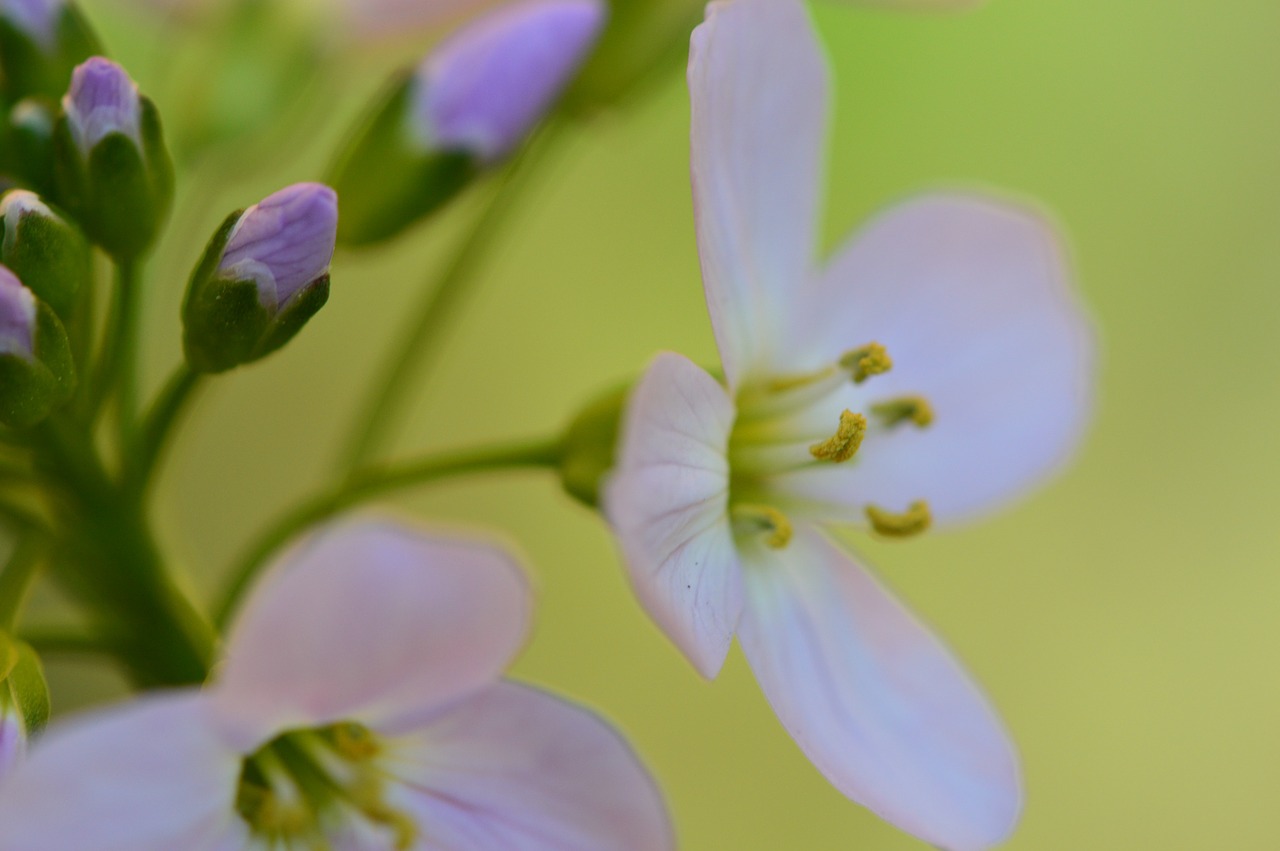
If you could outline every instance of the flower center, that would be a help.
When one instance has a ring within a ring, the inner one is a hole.
[[[770,480],[785,473],[854,462],[871,427],[883,432],[903,427],[929,428],[935,413],[928,400],[918,394],[878,399],[871,394],[875,382],[862,389],[873,377],[888,372],[894,365],[884,345],[874,342],[847,351],[831,364],[808,373],[773,377],[742,388],[737,397],[738,416],[729,439],[729,458],[731,471],[730,514],[739,536],[764,536],[764,543],[773,548],[785,547],[791,536],[791,524],[782,509],[804,510],[803,506],[793,506],[770,485]],[[877,506],[866,506],[865,513],[874,531],[887,537],[907,537],[927,530],[931,520],[927,503],[917,500],[899,514]],[[859,389],[850,393],[850,384]]]
[[[328,839],[345,818],[362,819],[385,831],[396,851],[412,848],[418,836],[418,828],[410,816],[387,805],[384,800],[386,776],[376,765],[384,744],[360,724],[345,722],[322,728],[288,732],[267,743],[243,762],[235,806],[239,814],[268,847],[304,847],[325,851],[331,848]]]

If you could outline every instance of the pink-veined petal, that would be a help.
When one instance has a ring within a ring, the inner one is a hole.
[[[783,335],[792,298],[812,274],[828,106],[826,64],[805,8],[798,0],[743,0],[710,4],[705,22],[693,33],[688,75],[692,109],[691,166],[698,244],[709,311],[730,388],[786,362],[790,347]]]
[[[788,476],[783,486],[849,506],[857,516],[868,502],[896,512],[923,498],[939,523],[968,519],[1017,496],[1058,468],[1079,444],[1090,416],[1095,370],[1095,342],[1090,322],[1076,293],[1055,229],[1040,215],[1012,204],[973,196],[933,194],[895,207],[870,224],[835,259],[808,298],[805,335],[833,354],[875,340],[887,346],[894,369],[849,389],[849,405],[866,412],[871,426],[855,462],[837,470],[817,470]],[[876,404],[911,394],[925,396],[935,413],[932,425],[920,429],[907,422],[886,430],[870,409]]]
[[[734,408],[723,387],[690,360],[671,352],[658,355],[631,394],[625,415],[617,465],[605,488],[605,511],[617,535],[634,589],[645,609],[705,677],[715,677],[729,649],[742,607],[741,575],[727,515],[729,468],[725,452],[734,417]]]
[[[193,690],[145,698],[55,725],[32,748],[26,761],[0,785],[0,851],[68,851],[75,848],[96,851],[220,851],[233,847],[227,840],[244,833],[244,824],[233,808],[240,768],[240,756],[213,732],[205,698]]]
[[[393,520],[366,518],[329,525],[306,537],[282,557],[254,592],[229,635],[226,660],[212,694],[220,719],[245,747],[259,744],[281,730],[358,719],[376,727],[392,727],[495,680],[524,642],[530,615],[530,590],[521,568],[509,554],[494,546],[433,535]]]
[[[391,742],[389,770],[407,784],[400,801],[417,815],[425,836],[421,848],[484,851],[658,851],[675,847],[665,805],[653,780],[625,740],[604,720],[587,710],[536,689],[512,683],[500,683],[458,702],[418,731]]]
[[[739,633],[744,652],[780,720],[812,762],[841,792],[903,829],[948,851],[977,851],[999,843],[1013,830],[1022,804],[1020,774],[1015,751],[994,711],[947,649],[861,567],[812,528],[805,527],[784,550],[751,553],[746,575],[748,600]]]

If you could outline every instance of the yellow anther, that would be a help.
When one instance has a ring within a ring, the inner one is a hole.
[[[875,532],[887,537],[902,538],[914,536],[924,532],[930,527],[932,520],[931,513],[927,502],[921,500],[912,503],[905,513],[893,513],[873,505],[867,505],[865,512]]]
[[[830,438],[822,442],[810,446],[809,451],[816,459],[838,463],[850,460],[858,451],[867,430],[867,422],[864,416],[845,409],[841,415],[837,432]]]
[[[879,343],[873,342],[845,353],[840,360],[840,365],[852,373],[854,383],[861,384],[871,376],[886,373],[891,369],[893,364],[885,347]]]
[[[731,510],[734,520],[748,524],[755,530],[768,533],[764,543],[772,549],[782,549],[788,545],[793,536],[793,528],[787,516],[773,506],[750,504],[735,504]]]
[[[918,427],[924,428],[932,424],[934,417],[934,411],[928,400],[921,396],[915,395],[909,395],[871,406],[872,412],[883,421],[886,426],[891,427],[909,420]]]
[[[383,802],[383,785],[380,778],[365,777],[348,789],[349,798],[361,813],[373,823],[388,828],[394,836],[393,846],[396,851],[409,851],[419,839],[419,832],[417,824],[413,818],[403,812],[389,806]]]
[[[377,740],[370,731],[361,725],[349,722],[334,725],[328,729],[328,736],[335,750],[343,757],[352,762],[361,762],[374,758],[379,752],[380,748]]]

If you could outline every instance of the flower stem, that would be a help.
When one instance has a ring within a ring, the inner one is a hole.
[[[354,473],[338,488],[310,499],[288,511],[255,540],[233,570],[229,584],[215,613],[215,624],[224,628],[241,596],[269,558],[295,534],[352,506],[398,490],[462,475],[520,468],[555,467],[561,459],[560,440],[546,440],[477,450],[447,452],[391,466]]]
[[[205,374],[193,371],[184,362],[173,373],[151,406],[143,420],[127,467],[126,486],[133,491],[141,493],[146,491],[174,428],[188,404],[202,385]]]
[[[136,261],[122,260],[116,265],[116,283],[113,304],[98,359],[99,366],[91,387],[88,410],[90,422],[94,421],[103,406],[115,390],[119,391],[117,402],[121,435],[126,432],[132,415],[136,366],[137,325],[139,305]]]
[[[516,204],[517,199],[530,182],[529,178],[557,135],[553,125],[529,142],[524,152],[512,162],[470,231],[437,276],[424,287],[421,305],[412,314],[397,342],[389,351],[378,372],[378,378],[369,383],[370,395],[358,409],[364,412],[355,419],[342,456],[340,470],[348,477],[365,464],[387,440],[402,415],[408,389],[421,387],[423,373],[430,364],[430,357],[442,341],[445,330],[454,319],[473,280],[476,265],[487,253]]]

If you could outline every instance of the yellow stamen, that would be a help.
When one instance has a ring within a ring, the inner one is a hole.
[[[379,744],[369,730],[358,724],[349,722],[334,725],[328,729],[328,735],[335,750],[343,757],[352,762],[368,761],[379,753]]]
[[[793,528],[788,518],[779,510],[770,506],[753,504],[736,504],[732,507],[731,512],[735,520],[747,522],[760,531],[769,533],[764,542],[771,549],[782,549],[788,545],[793,535]]]
[[[866,432],[867,422],[864,416],[845,409],[841,415],[837,433],[827,440],[810,446],[809,450],[815,459],[838,463],[850,460],[858,451]]]
[[[834,377],[834,366],[828,366],[809,373],[772,378],[767,384],[767,390],[771,393],[783,393],[800,388]]]
[[[866,345],[845,353],[840,360],[840,364],[843,368],[852,372],[854,383],[861,384],[871,376],[886,373],[892,368],[893,363],[884,346],[875,342]]]
[[[418,827],[412,817],[382,802],[382,784],[377,780],[366,780],[363,784],[351,790],[351,799],[362,814],[375,824],[388,828],[394,834],[393,847],[398,851],[407,851],[414,846],[419,837]]]
[[[932,521],[930,509],[926,501],[921,500],[912,503],[905,513],[893,513],[873,505],[867,505],[865,512],[874,530],[882,536],[897,538],[911,537],[925,532],[930,526]]]
[[[920,428],[928,427],[934,420],[934,411],[928,400],[921,396],[915,395],[909,395],[871,406],[872,412],[883,421],[885,426],[892,427],[909,420]]]

